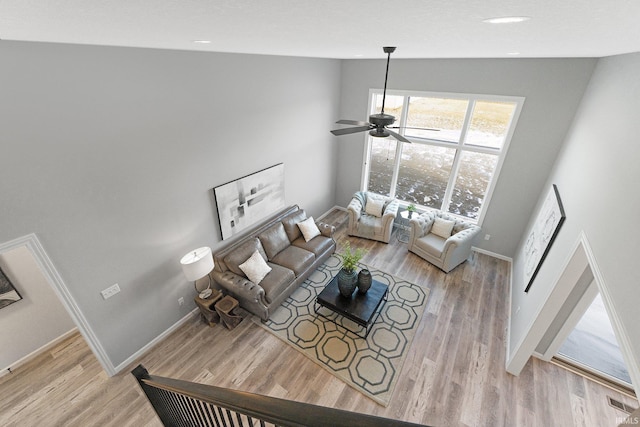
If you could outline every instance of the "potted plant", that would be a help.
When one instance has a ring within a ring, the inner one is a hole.
[[[350,247],[350,242],[347,241],[343,248],[343,252],[335,254],[342,260],[342,265],[341,269],[338,273],[338,287],[342,295],[346,297],[350,297],[355,289],[358,281],[357,268],[358,263],[365,253],[364,249],[358,248],[354,250]]]
[[[412,203],[407,206],[407,210],[409,213],[409,218],[412,218],[413,213],[417,212],[417,210],[416,206]]]

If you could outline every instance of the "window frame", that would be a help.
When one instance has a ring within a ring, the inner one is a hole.
[[[454,99],[463,99],[469,102],[463,123],[459,142],[453,142],[421,137],[408,136],[399,131],[404,137],[415,143],[449,148],[455,150],[454,158],[442,204],[440,209],[455,217],[478,225],[482,225],[494,191],[525,101],[525,97],[515,96],[442,92],[404,90],[387,90],[387,96],[404,96],[401,116],[396,118],[396,125],[401,127],[406,126],[409,102],[410,97],[424,97]],[[462,154],[464,151],[496,155],[498,159],[495,169],[489,181],[477,219],[470,218],[449,212],[448,211],[460,167]],[[465,137],[471,123],[472,114],[477,101],[502,102],[508,102],[515,103],[515,108],[512,116],[501,148],[488,147],[470,144],[465,144]],[[367,192],[370,170],[370,158],[373,138],[366,131],[365,136],[365,148],[363,152],[363,164],[361,178],[361,188]],[[396,141],[393,173],[391,181],[390,196],[395,197],[404,142]],[[368,100],[368,115],[375,113],[375,95],[383,95],[383,89],[370,89]],[[434,208],[418,204],[421,210],[436,210]],[[406,207],[409,203],[399,199],[401,205]]]

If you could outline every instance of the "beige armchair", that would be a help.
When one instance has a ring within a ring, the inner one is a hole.
[[[465,222],[441,211],[430,211],[421,214],[410,221],[410,236],[407,249],[438,267],[447,273],[463,262],[469,257],[474,239],[480,233],[481,228],[473,224]]]
[[[396,199],[379,195],[371,192],[356,192],[353,197],[347,208],[349,216],[348,227],[348,234],[351,236],[356,236],[388,243],[390,241],[394,220],[398,211],[399,204]]]

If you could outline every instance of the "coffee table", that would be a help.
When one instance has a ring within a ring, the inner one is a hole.
[[[346,318],[363,327],[366,330],[364,336],[355,331],[345,328],[362,338],[366,338],[379,315],[382,307],[388,296],[388,286],[376,280],[372,280],[372,284],[367,293],[362,294],[357,291],[350,297],[348,298],[341,295],[338,288],[338,280],[336,276],[329,282],[321,293],[317,296],[315,308],[316,313],[326,318],[329,318],[318,311],[319,306],[324,307]]]

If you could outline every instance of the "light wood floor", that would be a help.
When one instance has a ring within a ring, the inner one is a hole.
[[[460,267],[446,275],[406,250],[406,246],[395,239],[388,245],[351,237],[352,246],[367,248],[365,263],[431,289],[428,304],[389,406],[383,407],[351,388],[275,337],[246,319],[233,332],[219,326],[210,329],[195,317],[139,360],[152,374],[171,377],[436,426],[616,426],[625,414],[607,405],[607,394],[636,408],[637,401],[550,364],[532,358],[519,377],[510,376],[504,370],[509,284],[509,263],[476,252]],[[160,423],[128,371],[111,378],[107,377],[81,337],[77,335],[0,379],[0,426],[156,426]],[[342,224],[346,218],[343,212],[336,211],[326,218],[327,223]],[[340,243],[347,239],[342,225],[337,236]]]

